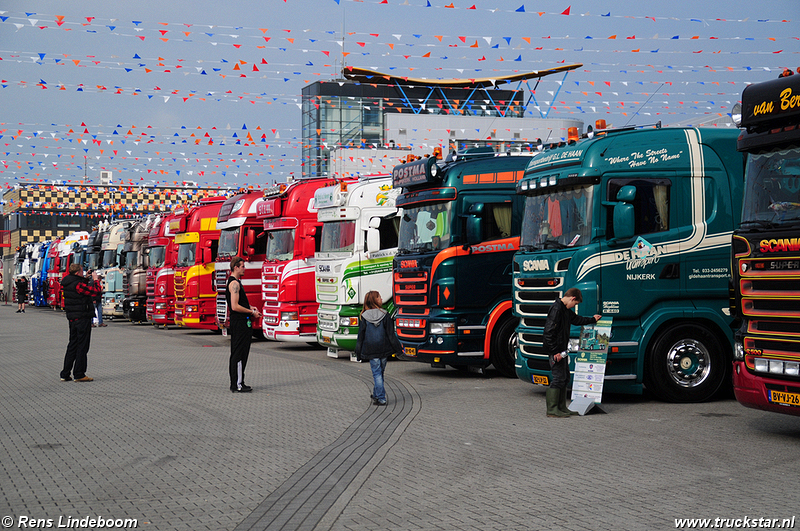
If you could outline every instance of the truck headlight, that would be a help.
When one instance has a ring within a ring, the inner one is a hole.
[[[436,335],[451,335],[456,333],[456,328],[455,323],[451,322],[430,322],[430,333]]]
[[[287,321],[298,320],[298,312],[294,311],[292,312],[281,312],[280,319],[282,321]]]
[[[339,322],[340,326],[347,327],[354,327],[359,325],[359,317],[340,317]]]
[[[743,343],[739,341],[736,341],[734,345],[734,359],[740,361],[744,360],[744,350]]]

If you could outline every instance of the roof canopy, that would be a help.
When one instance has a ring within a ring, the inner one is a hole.
[[[348,66],[344,68],[344,75],[347,79],[366,84],[374,84],[408,86],[417,85],[443,88],[444,87],[481,88],[492,87],[502,84],[533,79],[538,79],[552,74],[574,70],[583,66],[583,64],[571,64],[548,69],[503,76],[480,78],[458,79],[432,79],[404,77],[391,75],[368,69]]]

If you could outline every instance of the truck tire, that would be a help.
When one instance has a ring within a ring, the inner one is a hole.
[[[712,398],[720,389],[730,374],[731,362],[725,355],[719,340],[715,334],[701,324],[680,324],[668,328],[661,332],[652,343],[645,360],[645,385],[657,398],[668,402],[683,403],[703,402]]]
[[[515,366],[517,343],[516,329],[518,324],[518,319],[514,318],[506,318],[495,328],[491,344],[490,359],[495,368],[502,376],[515,379],[516,375]]]

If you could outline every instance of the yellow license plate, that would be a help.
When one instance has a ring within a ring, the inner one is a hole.
[[[800,406],[800,394],[796,393],[779,392],[779,391],[770,390],[770,401],[774,403],[795,406]]]
[[[406,356],[415,357],[417,353],[417,349],[414,347],[404,347],[404,352]]]
[[[549,380],[547,376],[533,375],[532,376],[532,382],[535,384],[548,386],[549,384]]]

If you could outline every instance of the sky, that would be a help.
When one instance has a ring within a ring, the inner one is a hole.
[[[583,64],[567,75],[555,74],[521,88],[535,89],[534,100],[528,91],[526,117],[577,118],[589,125],[602,118],[611,126],[702,122],[728,113],[747,84],[776,78],[784,68],[800,68],[800,1],[703,0],[698,2],[507,0],[272,0],[131,2],[0,0],[0,188],[5,189],[22,182],[63,183],[98,180],[100,171],[112,171],[116,184],[174,184],[190,181],[205,186],[267,186],[301,176],[301,90],[309,83],[341,79],[342,64],[403,76],[433,79],[494,77],[570,64]]]

